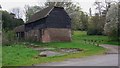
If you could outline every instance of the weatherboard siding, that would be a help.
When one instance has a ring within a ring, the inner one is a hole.
[[[47,18],[46,21],[47,27],[50,28],[71,28],[71,22],[70,18],[63,8],[54,8],[50,13]]]

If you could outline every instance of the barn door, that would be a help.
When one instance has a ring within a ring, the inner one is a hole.
[[[42,40],[42,29],[40,29],[39,32],[39,38],[41,42]]]

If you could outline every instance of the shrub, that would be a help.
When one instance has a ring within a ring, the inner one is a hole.
[[[120,12],[120,8],[118,11],[118,6],[117,4],[112,4],[107,13],[106,18],[106,23],[104,29],[104,33],[109,36],[110,40],[114,40],[114,41],[119,40],[118,36],[119,36],[118,28],[119,30],[118,26],[119,22],[118,19],[119,15],[118,17],[118,12],[119,10]]]
[[[103,29],[105,22],[105,17],[103,16],[99,16],[97,13],[94,17],[93,15],[89,20],[88,28],[87,33],[89,35],[102,35],[103,33]]]
[[[3,29],[2,36],[2,44],[5,45],[10,46],[10,45],[15,43],[16,42],[15,37],[16,37],[14,32],[12,31],[4,31]]]

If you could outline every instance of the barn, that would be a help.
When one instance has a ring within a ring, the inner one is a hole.
[[[67,13],[64,9],[63,7],[54,6],[50,6],[38,12],[31,16],[31,17],[28,22],[24,24],[24,28],[23,26],[21,27],[25,29],[21,31],[23,32],[19,31],[17,31],[17,35],[21,36],[20,33],[25,36],[24,37],[25,40],[37,41],[44,42],[48,42],[63,41],[71,41],[71,19]],[[23,33],[24,30],[24,34]]]

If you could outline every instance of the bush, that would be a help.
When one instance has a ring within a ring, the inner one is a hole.
[[[91,17],[89,20],[88,28],[87,33],[89,35],[102,35],[103,34],[103,30],[105,22],[105,17],[103,16],[99,16],[97,13],[96,15]]]
[[[14,32],[12,31],[4,31],[3,29],[2,36],[2,44],[7,46],[11,46],[10,45],[15,43],[16,41],[15,37],[16,39],[16,37]]]
[[[94,29],[88,29],[87,34],[88,35],[102,35],[102,32],[100,30]]]
[[[119,39],[119,34],[118,30],[120,29],[118,26],[120,23],[118,20],[119,14],[118,16],[118,12],[119,10],[120,12],[120,8],[118,11],[118,6],[117,4],[112,4],[107,13],[106,18],[106,23],[104,29],[104,33],[109,36],[110,40],[114,41],[118,41]]]
[[[118,31],[117,31],[114,29],[112,29],[108,34],[109,40],[112,41],[118,41],[119,39],[118,35]]]

